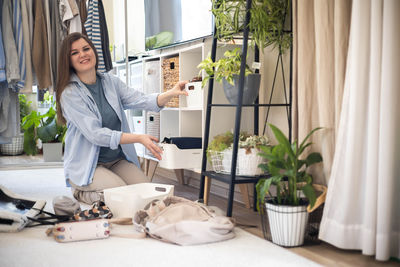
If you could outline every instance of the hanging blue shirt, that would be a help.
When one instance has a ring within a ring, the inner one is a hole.
[[[104,91],[105,98],[113,109],[121,122],[121,131],[113,130],[103,127],[101,115],[96,103],[86,86],[81,82],[76,74],[71,75],[70,84],[66,87],[61,96],[61,101],[62,111],[67,123],[68,128],[65,139],[64,164],[64,172],[67,184],[69,186],[68,180],[71,180],[75,185],[84,186],[92,183],[94,172],[98,162],[100,147],[108,147],[112,149],[118,148],[122,132],[130,133],[130,131],[127,119],[124,110],[129,109],[148,110],[158,112],[162,109],[157,105],[157,93],[145,95],[141,92],[128,87],[119,78],[108,73],[102,74],[98,72]],[[127,160],[134,163],[139,166],[136,152],[133,144],[122,144],[121,148]]]

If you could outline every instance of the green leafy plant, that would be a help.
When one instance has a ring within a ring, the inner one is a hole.
[[[22,122],[22,119],[30,113],[31,108],[31,104],[32,102],[27,100],[26,95],[24,94],[18,94],[19,102],[20,118],[20,122]]]
[[[272,198],[275,203],[281,205],[290,205],[294,206],[299,205],[300,198],[297,194],[300,189],[308,200],[311,207],[315,206],[316,194],[312,185],[313,180],[311,175],[307,172],[307,168],[314,164],[322,161],[322,157],[320,153],[316,152],[311,153],[304,159],[301,157],[306,148],[313,143],[307,141],[313,133],[322,128],[316,128],[311,131],[300,144],[296,141],[291,144],[287,138],[276,126],[269,124],[272,131],[278,142],[276,146],[261,146],[262,152],[258,154],[267,159],[267,163],[260,164],[258,167],[267,172],[272,176],[269,178],[259,180],[256,186],[257,192],[258,204],[264,204],[266,195],[272,196],[269,191],[272,184],[276,187],[276,197]]]
[[[286,18],[290,11],[290,0],[252,0],[250,12],[249,32],[252,45],[256,44],[260,48],[264,48],[273,45],[274,48],[279,48],[282,53],[290,47],[292,37],[290,33],[285,30],[285,26]],[[215,18],[216,34],[218,40],[225,41],[234,41],[234,37],[245,29],[246,4],[246,0],[212,0],[212,12]]]
[[[239,141],[238,146],[239,144],[239,148],[245,148],[247,153],[251,152],[251,149],[254,148],[260,149],[262,147],[260,146],[265,146],[269,145],[269,139],[267,136],[263,135],[259,136],[255,135],[250,135],[252,136],[248,136],[245,140]]]
[[[22,127],[24,130],[24,150],[26,154],[30,155],[34,155],[38,153],[37,145],[37,140],[40,139],[43,143],[56,142],[63,142],[64,137],[67,129],[66,126],[58,125],[56,119],[55,100],[54,102],[53,96],[46,92],[43,102],[49,104],[49,109],[45,114],[41,114],[35,110],[32,111],[22,119]]]
[[[209,144],[207,150],[207,157],[210,161],[211,155],[211,151],[220,152],[225,150],[231,148],[232,145],[234,140],[234,136],[232,132],[228,131],[227,132],[215,136],[211,142]],[[250,135],[245,132],[241,132],[239,136],[239,142],[244,142],[249,136]]]
[[[290,11],[290,0],[252,0],[252,6],[250,10],[251,15],[249,25],[250,41],[250,45],[254,46],[256,44],[261,50],[271,45],[275,48],[278,48],[282,55],[291,45],[292,35],[287,31],[285,31],[285,23],[287,15]],[[246,4],[246,0],[212,0],[212,12],[215,18],[216,31],[215,36],[219,41],[228,42],[234,42],[235,37],[245,29]],[[198,65],[200,71],[204,70],[206,75],[202,82],[203,88],[212,76],[217,82],[221,82],[225,78],[230,84],[234,85],[234,81],[233,77],[240,74],[241,56],[241,51],[238,47],[234,49],[226,51],[223,57],[213,62],[209,56]],[[245,77],[253,72],[246,64]]]
[[[220,59],[215,62],[212,61],[211,56],[209,56],[205,59],[197,66],[200,70],[200,73],[203,69],[207,76],[203,79],[202,84],[203,88],[212,76],[217,82],[221,82],[225,78],[230,84],[234,85],[234,81],[233,77],[240,74],[241,56],[241,52],[240,48],[235,48],[232,50],[228,50],[224,52],[224,57]],[[250,68],[246,63],[245,76],[246,76],[252,73]]]

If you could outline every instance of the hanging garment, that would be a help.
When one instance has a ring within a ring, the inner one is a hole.
[[[99,10],[100,28],[102,44],[102,49],[105,67],[107,72],[111,70],[113,68],[112,63],[111,55],[109,47],[109,40],[107,24],[103,5],[102,0],[99,0],[99,4],[98,6]]]
[[[82,33],[86,35],[87,35],[86,30],[84,26],[84,24],[87,18],[87,13],[86,0],[77,0],[75,1],[79,2],[79,11],[81,19],[81,23]]]
[[[38,87],[40,89],[48,88],[52,85],[51,80],[50,67],[48,49],[47,32],[43,2],[40,0],[35,1],[34,16],[34,29],[32,49],[32,58],[33,64],[37,79]]]
[[[55,85],[56,80],[57,80],[58,58],[62,40],[65,38],[66,34],[67,33],[63,31],[62,23],[59,12],[59,0],[55,1],[49,1],[50,7],[51,33],[51,40],[52,48],[51,55],[50,57],[52,66],[53,84]]]
[[[0,83],[6,81],[6,61],[4,51],[3,41],[2,32],[1,26],[0,28]],[[1,15],[2,5],[1,0],[0,2],[0,13]]]
[[[81,32],[81,22],[79,13],[75,15],[73,10],[77,11],[78,10],[79,10],[75,2],[75,5],[72,9],[68,0],[62,0],[60,1],[59,10],[60,16],[63,23],[63,27],[66,28],[69,34],[75,32]]]
[[[52,35],[50,20],[51,22],[50,15],[51,17],[50,13],[49,0],[45,0],[44,3],[45,18],[47,31],[48,53],[49,61],[50,73],[50,77],[52,86],[49,89],[50,94],[54,93],[53,92],[53,87],[55,84],[55,80],[53,76],[53,69],[54,67],[52,63],[52,51],[54,48],[51,41],[51,33]]]
[[[2,29],[4,49],[6,64],[6,74],[8,86],[14,84],[20,80],[20,72],[19,67],[17,50],[14,37],[12,26],[10,22],[12,19],[12,10],[11,1],[6,1],[2,0]]]
[[[13,18],[12,22],[13,26],[13,32],[16,45],[17,52],[18,58],[18,62],[20,73],[20,79],[16,82],[14,89],[17,92],[25,86],[26,72],[25,51],[24,46],[24,42],[22,24],[22,18],[20,1],[18,0],[14,0],[12,1],[13,5]]]
[[[98,71],[101,72],[105,72],[106,70],[104,62],[102,47],[102,42],[101,38],[100,25],[99,15],[98,0],[89,0],[88,7],[88,15],[87,19],[85,23],[85,27],[87,34],[88,38],[92,41],[95,47],[98,54]]]
[[[25,83],[24,87],[20,90],[20,93],[31,93],[32,91],[33,77],[32,69],[31,48],[31,37],[29,27],[29,18],[27,5],[26,0],[20,0],[21,7],[22,25],[23,38],[24,42],[25,62],[25,71],[26,75],[25,79]]]
[[[20,131],[19,116],[18,93],[14,92],[11,88],[8,88],[7,82],[2,82],[0,85],[0,144],[11,143],[13,137],[17,135]]]

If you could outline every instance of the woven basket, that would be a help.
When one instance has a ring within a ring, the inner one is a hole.
[[[19,155],[23,153],[24,135],[22,134],[15,136],[12,139],[12,143],[8,144],[1,144],[0,146],[0,150],[3,155]]]
[[[258,165],[265,162],[264,158],[258,155],[258,150],[252,148],[250,153],[246,153],[246,150],[241,148],[238,152],[237,161],[236,171],[236,175],[251,176],[255,176],[263,174],[263,172],[259,167],[258,169]],[[232,154],[232,149],[228,149],[221,152],[214,151],[210,151],[210,153],[213,170],[218,173],[223,173],[228,174],[231,172]]]
[[[175,84],[179,81],[179,56],[175,56],[175,57],[168,58],[163,60],[162,62],[163,82],[163,91],[165,92],[173,88]],[[165,106],[168,107],[179,107],[179,97],[177,96],[171,99]]]

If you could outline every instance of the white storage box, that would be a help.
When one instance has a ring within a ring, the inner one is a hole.
[[[104,196],[105,204],[109,207],[115,218],[120,218],[133,217],[135,213],[139,210],[144,208],[147,204],[154,200],[161,200],[169,196],[173,196],[174,192],[174,185],[169,185],[153,183],[139,183],[141,184],[136,184],[113,188],[107,189],[104,190]]]
[[[162,160],[159,161],[159,166],[163,168],[170,169],[200,169],[202,160],[202,149],[180,149],[174,144],[168,144],[162,143],[158,144],[163,148]]]
[[[202,82],[191,82],[193,83],[188,83],[185,85],[185,89],[188,93],[188,97],[183,95],[181,96],[183,107],[197,108],[201,108],[203,105],[203,89],[201,86]]]

